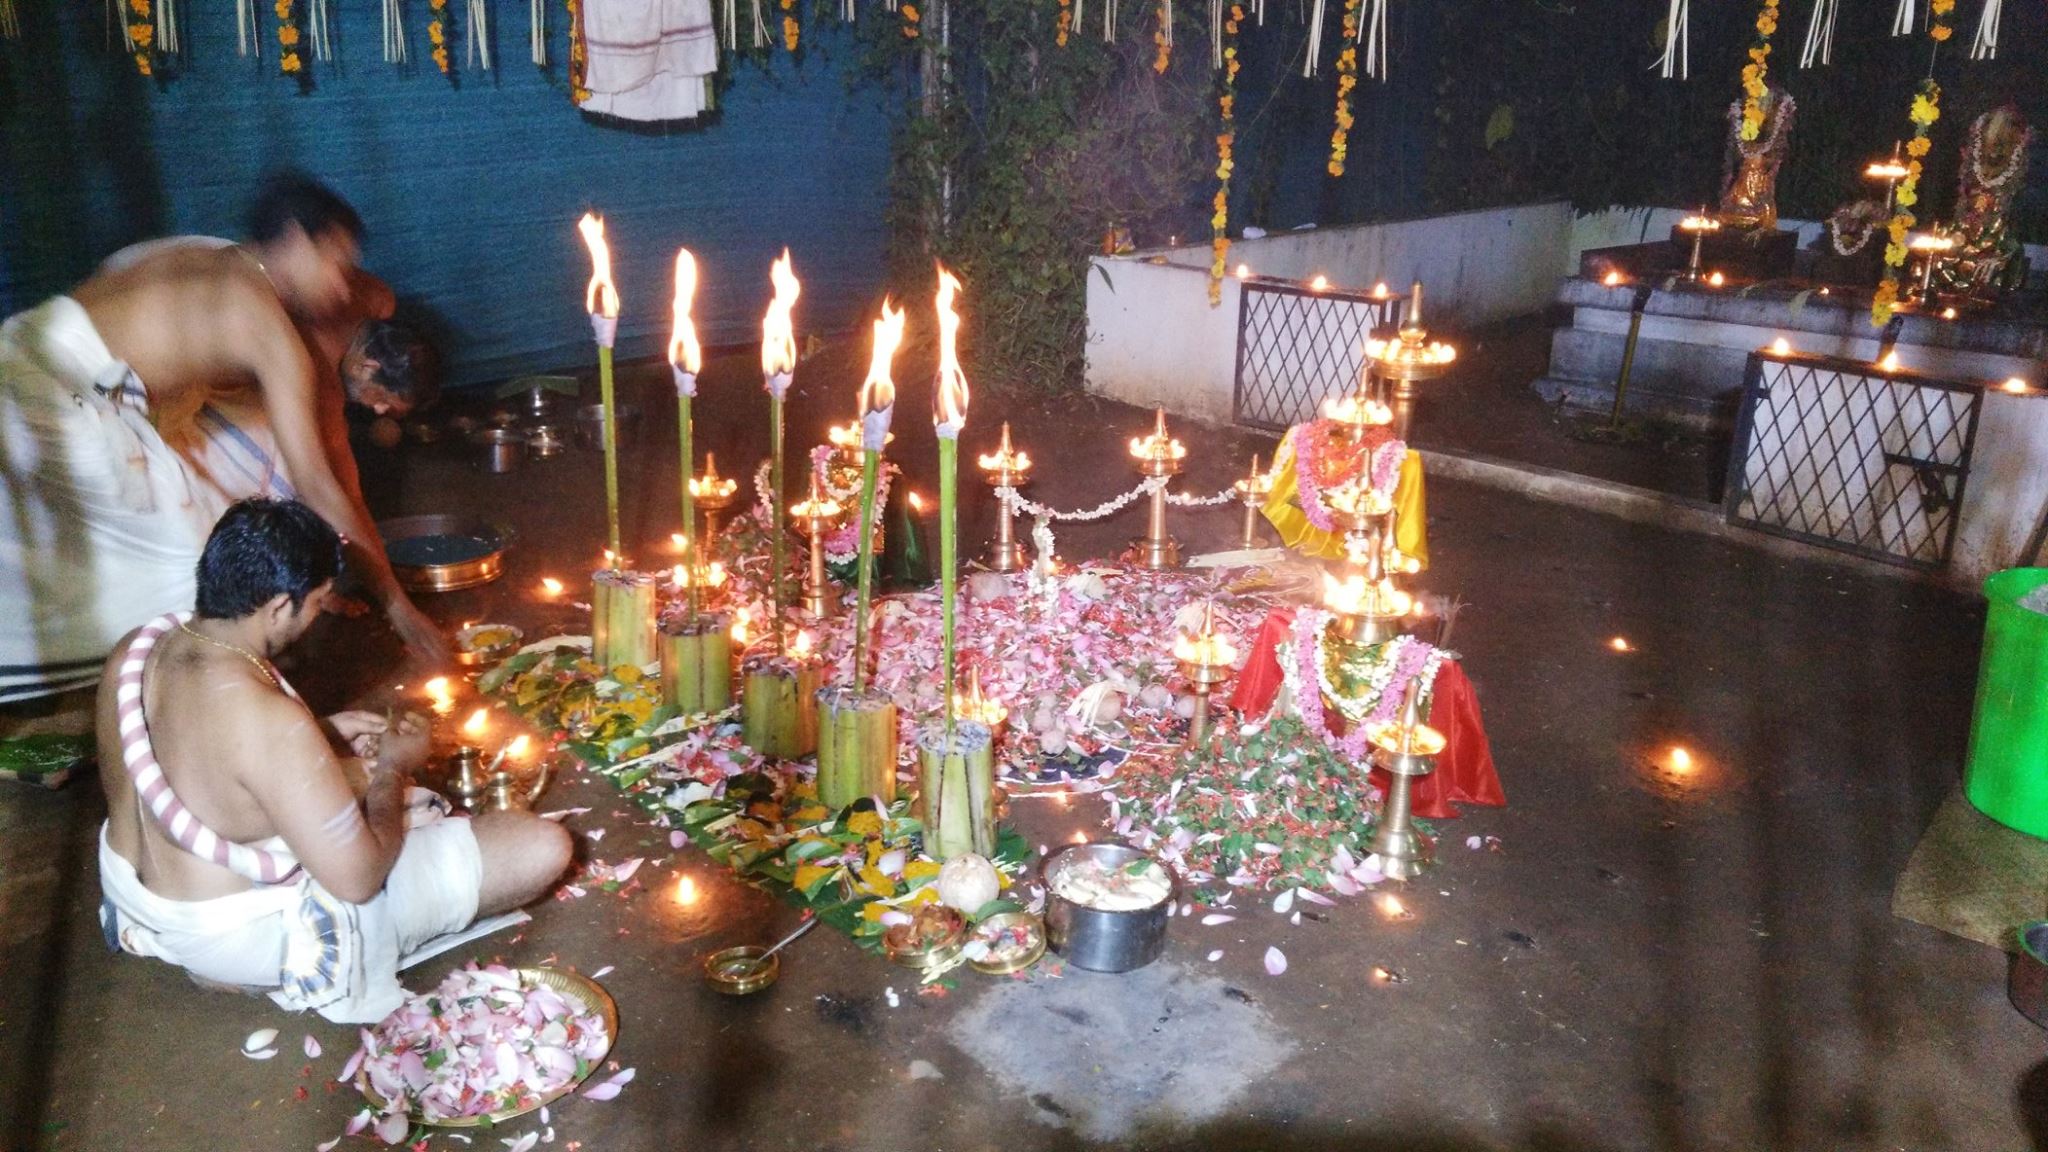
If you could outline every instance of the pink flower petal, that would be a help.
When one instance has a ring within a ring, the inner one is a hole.
[[[582,1097],[595,1101],[607,1101],[615,1099],[620,1093],[621,1087],[608,1081],[599,1084],[583,1092]]]
[[[1222,949],[1216,949],[1208,953],[1207,958],[1208,962],[1217,962],[1223,957],[1224,953]]]
[[[316,1145],[316,1152],[331,1152],[340,1142],[342,1137],[338,1136]]]
[[[271,1047],[256,1051],[243,1051],[243,1055],[250,1060],[267,1061],[278,1055],[278,1048]]]
[[[347,1124],[345,1128],[345,1135],[353,1136],[360,1133],[370,1126],[374,1113],[366,1107],[354,1115]]]
[[[304,1037],[303,1046],[304,1055],[309,1059],[318,1059],[322,1054],[322,1048],[317,1039],[309,1034]]]
[[[1233,916],[1213,913],[1203,917],[1200,923],[1204,926],[1215,926],[1232,922],[1237,918]]]
[[[636,857],[622,862],[612,869],[612,879],[620,884],[624,884],[634,875],[644,862],[644,858]]]
[[[615,970],[615,966],[608,965],[589,975],[589,979],[594,980],[600,979]]]
[[[1323,906],[1334,906],[1335,902],[1319,893],[1307,888],[1303,888],[1296,891],[1303,900]]]
[[[1272,904],[1273,911],[1277,914],[1287,914],[1292,908],[1295,894],[1293,889],[1288,889],[1275,898]]]
[[[539,1140],[539,1134],[535,1132],[529,1132],[516,1139],[504,1139],[500,1141],[507,1146],[510,1152],[529,1152]]]
[[[1276,947],[1269,946],[1264,957],[1265,968],[1270,975],[1277,976],[1282,974],[1287,970],[1288,962],[1284,954]]]
[[[685,832],[679,830],[671,832],[669,840],[672,848],[679,850],[686,846],[688,842],[688,838]]]
[[[377,1120],[374,1131],[377,1137],[388,1145],[397,1145],[403,1143],[409,1131],[410,1126],[407,1117],[403,1113],[393,1112],[384,1115]]]

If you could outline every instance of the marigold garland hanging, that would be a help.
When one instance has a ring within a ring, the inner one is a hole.
[[[280,48],[279,68],[282,75],[304,79],[303,63],[299,50],[301,35],[296,18],[294,0],[276,0],[274,9],[279,21],[277,35]]]
[[[587,71],[587,50],[581,18],[581,0],[565,0],[569,27],[569,60],[568,75],[572,102],[580,106],[590,99],[591,93],[586,85]]]
[[[1900,297],[1900,273],[1908,259],[1907,234],[1918,221],[1912,207],[1917,204],[1917,191],[1923,170],[1923,161],[1932,149],[1931,130],[1940,117],[1941,88],[1933,75],[1932,59],[1928,77],[1918,86],[1908,113],[1915,132],[1907,144],[1908,170],[1896,189],[1894,213],[1887,226],[1888,242],[1884,252],[1884,277],[1873,296],[1871,323],[1883,328],[1895,313]],[[1951,37],[1955,0],[1930,0],[1930,35],[1937,58],[1940,46]]]
[[[1739,134],[1743,141],[1755,141],[1760,134],[1765,117],[1763,102],[1767,89],[1768,61],[1772,49],[1771,38],[1777,29],[1779,13],[1779,0],[1765,0],[1756,21],[1756,40],[1748,51],[1749,62],[1742,69],[1741,82],[1745,95],[1742,107]]]
[[[800,25],[795,14],[796,0],[780,0],[780,6],[783,10],[782,27],[784,40],[787,50],[792,53],[797,51],[800,39]]]
[[[1329,176],[1339,177],[1343,176],[1348,150],[1348,136],[1354,122],[1351,107],[1351,94],[1357,83],[1357,43],[1359,31],[1358,19],[1361,0],[1345,0],[1342,22],[1342,49],[1337,59],[1338,78],[1334,128],[1328,165]]]
[[[1158,7],[1159,25],[1154,37],[1157,50],[1154,65],[1155,71],[1162,74],[1168,69],[1173,45],[1172,22],[1172,0],[1160,0]]]
[[[1236,39],[1244,11],[1240,3],[1231,3],[1222,27],[1221,43],[1224,66],[1221,94],[1219,98],[1220,124],[1217,137],[1218,161],[1215,171],[1219,184],[1213,200],[1212,232],[1212,259],[1208,289],[1211,307],[1220,305],[1222,280],[1225,274],[1230,242],[1227,225],[1229,192],[1233,169],[1234,121],[1234,81],[1239,68]]]
[[[138,73],[144,76],[153,76],[153,50],[155,33],[151,0],[128,0],[127,7],[126,32]]]
[[[1074,17],[1073,6],[1073,0],[1058,0],[1058,14],[1056,26],[1056,42],[1058,46],[1064,48],[1067,44]]]
[[[430,16],[428,27],[428,37],[432,47],[431,56],[438,70],[445,75],[452,75],[452,60],[449,48],[449,0],[429,0]]]
[[[910,3],[903,3],[898,10],[902,20],[901,32],[906,39],[916,40],[921,34],[920,24],[921,18],[919,11],[915,5]]]

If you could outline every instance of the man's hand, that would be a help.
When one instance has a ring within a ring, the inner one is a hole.
[[[425,762],[430,748],[430,727],[408,715],[386,729],[379,737],[372,771],[408,775]]]
[[[452,652],[449,643],[438,627],[402,594],[398,593],[388,603],[386,613],[389,622],[409,651],[435,666],[444,666],[452,660]]]
[[[335,738],[350,748],[354,755],[368,759],[378,757],[380,739],[390,726],[384,715],[366,710],[348,710],[326,717],[326,725]]]

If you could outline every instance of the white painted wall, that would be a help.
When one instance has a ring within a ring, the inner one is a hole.
[[[2039,563],[2034,558],[2021,555],[2035,526],[2048,511],[2048,389],[2037,387],[2022,395],[1994,389],[1985,391],[1964,501],[1964,512],[1951,557],[1950,580],[1959,586],[1979,591],[1984,580],[2004,568]]]
[[[1207,269],[1131,257],[1096,259],[1087,279],[1088,331],[1086,386],[1091,392],[1131,404],[1166,408],[1175,415],[1222,422],[1232,419],[1239,283],[1233,276],[1224,278],[1220,305],[1209,305]]]

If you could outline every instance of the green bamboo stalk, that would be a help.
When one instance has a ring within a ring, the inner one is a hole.
[[[720,613],[707,613],[662,629],[660,642],[664,700],[687,714],[716,714],[731,706],[733,682],[729,621]]]
[[[993,851],[995,840],[994,801],[994,745],[985,726],[967,722],[948,737],[942,730],[926,729],[919,743],[920,802],[927,854],[942,861],[971,851],[985,855]]]
[[[808,663],[792,668],[782,661],[745,669],[742,696],[742,741],[764,756],[781,760],[793,760],[812,754],[820,746],[816,694],[821,676],[816,665]]]
[[[873,578],[873,506],[875,498],[880,452],[870,449],[863,452],[862,486],[859,506],[857,608],[853,623],[854,631],[854,684],[856,692],[865,693],[867,686],[867,651]]]
[[[655,623],[656,581],[651,575],[614,569],[602,569],[593,574],[592,599],[592,654],[594,662],[606,671],[624,665],[639,667],[656,658]]]
[[[621,568],[624,564],[620,535],[616,421],[614,397],[613,357],[612,348],[602,343],[598,346],[602,416],[602,443],[604,452],[609,545],[613,568]]]
[[[841,687],[827,687],[819,692],[820,729],[817,763],[817,787],[820,803],[837,811],[866,796],[879,796],[885,804],[894,801],[897,730],[897,712],[894,702],[881,693],[856,693]]]

